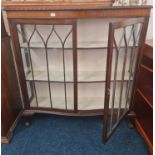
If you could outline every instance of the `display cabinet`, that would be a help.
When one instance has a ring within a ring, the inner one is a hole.
[[[3,2],[3,10],[6,10],[15,51],[15,56],[18,67],[18,71],[20,76],[20,82],[24,99],[24,115],[27,116],[34,113],[47,113],[63,115],[78,116],[83,116],[104,115],[104,141],[106,141],[117,127],[120,121],[130,110],[130,104],[132,103],[137,73],[139,69],[139,65],[143,51],[143,46],[145,39],[151,6],[122,6],[118,7],[106,6],[106,7],[99,2],[94,2],[95,5],[86,2],[80,3],[68,3],[44,2]],[[97,28],[95,22],[99,23]]]

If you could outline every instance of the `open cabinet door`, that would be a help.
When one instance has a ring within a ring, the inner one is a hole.
[[[134,18],[130,19],[124,20],[122,22],[118,22],[110,23],[109,26],[108,50],[107,63],[107,68],[106,83],[105,94],[104,117],[104,128],[103,139],[104,143],[107,141],[119,124],[120,122],[129,111],[131,105],[134,92],[134,87],[136,83],[136,80],[139,63],[142,55],[143,44],[144,44],[148,22],[148,18]]]

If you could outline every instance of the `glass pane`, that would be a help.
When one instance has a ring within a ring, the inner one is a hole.
[[[66,97],[65,94],[64,85],[65,84],[61,83],[58,84],[54,83],[49,84],[51,85],[52,102],[52,107],[56,109],[63,109],[74,110],[74,101],[73,88],[73,84],[71,83],[67,83],[66,86]]]
[[[82,84],[78,84],[78,110],[87,110],[100,109],[104,109],[104,101],[105,87],[105,83],[80,83]]]
[[[92,49],[78,50],[78,82],[97,82],[95,81],[105,82],[106,68],[107,50],[107,48],[103,48],[105,49],[96,49],[98,50]]]
[[[54,49],[49,49],[48,52],[49,52],[48,56],[49,62],[50,78],[50,81],[64,81],[64,73],[63,69],[64,70],[63,66],[64,64],[62,58],[62,50]],[[69,50],[66,49],[65,52],[65,80],[68,82],[73,82],[73,54],[71,49]]]
[[[25,75],[25,79],[27,82],[27,87],[29,95],[29,99],[32,107],[39,107],[65,109],[65,110],[69,109],[74,110],[73,81],[73,56],[72,29],[72,25],[39,25],[27,24],[23,25],[18,23],[17,28],[21,51],[24,68]],[[69,82],[70,84],[65,83]]]
[[[46,83],[44,82],[45,83],[41,82],[35,82],[36,91],[38,103],[38,107],[49,108],[51,107],[50,99],[49,94],[49,90],[47,81]],[[34,102],[33,104],[33,100],[31,104],[34,105],[35,104]],[[35,102],[35,99],[34,101]]]

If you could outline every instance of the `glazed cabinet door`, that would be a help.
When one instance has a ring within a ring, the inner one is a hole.
[[[10,26],[13,38],[15,49],[15,55],[18,66],[18,70],[19,72],[21,85],[24,96],[25,102],[25,109],[42,110],[55,110],[62,111],[60,110],[76,112],[77,110],[77,99],[76,90],[77,80],[76,49],[76,22],[72,20],[33,20],[20,19],[16,20],[10,20]]]
[[[109,23],[109,30],[108,47],[107,66],[106,83],[105,94],[104,117],[104,128],[103,139],[105,143],[112,134],[119,124],[122,119],[129,111],[131,107],[132,99],[134,92],[134,87],[136,83],[136,77],[138,70],[139,63],[141,59],[142,52],[145,39],[146,31],[148,22],[147,18],[134,18],[130,19],[127,19],[120,22]]]

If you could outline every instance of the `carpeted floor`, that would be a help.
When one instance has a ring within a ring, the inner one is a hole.
[[[7,145],[3,144],[1,148],[2,150],[2,155],[148,155],[149,153],[146,145],[143,140],[139,135],[134,129],[128,129],[126,121],[123,121],[118,128],[106,145],[102,144],[101,140],[102,136],[102,117],[70,117],[42,115],[33,115],[31,122],[31,126],[26,129],[22,120],[17,127],[13,138],[11,144]]]

